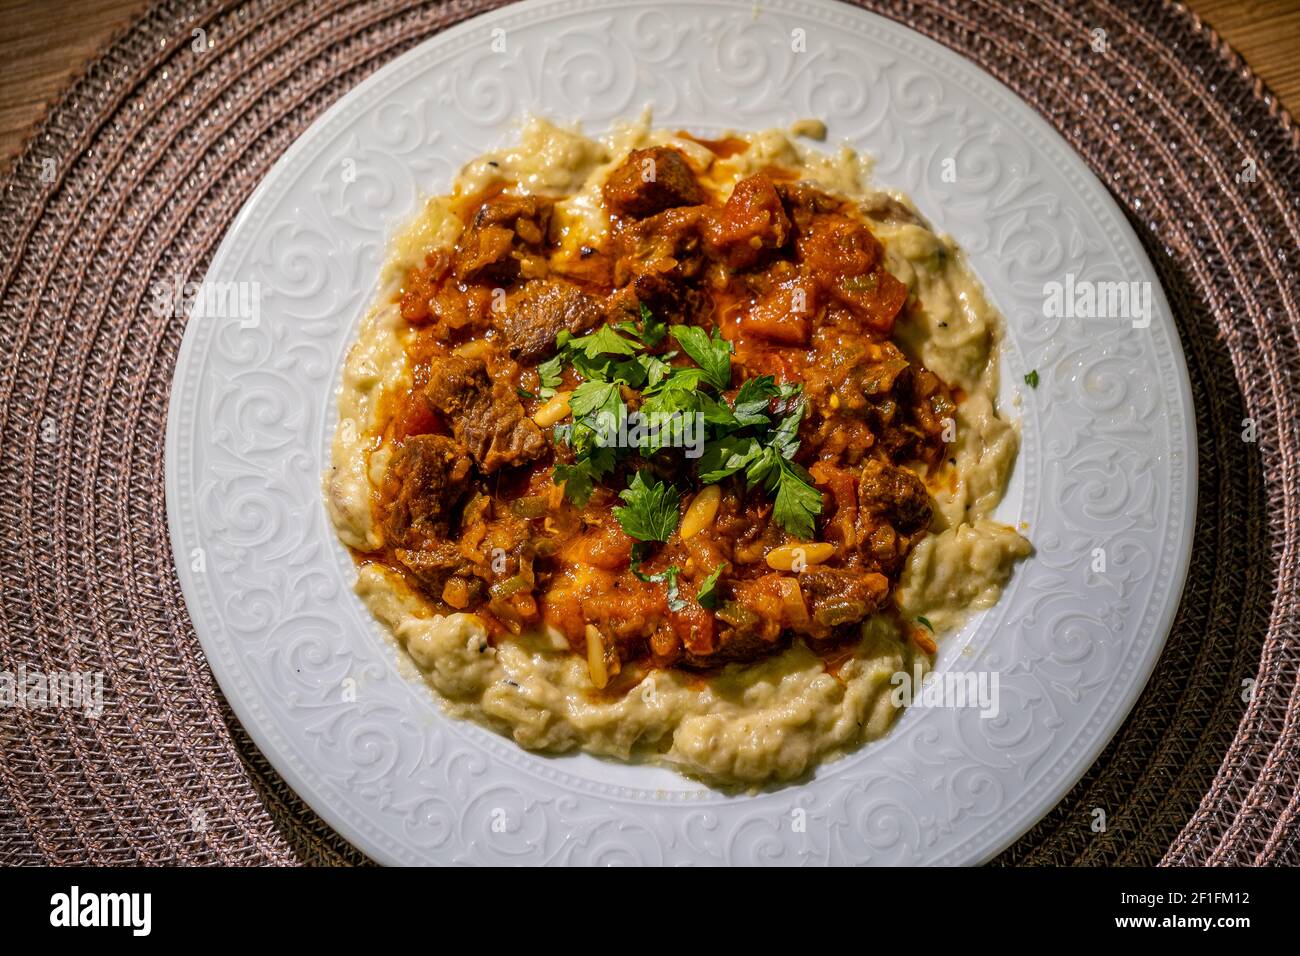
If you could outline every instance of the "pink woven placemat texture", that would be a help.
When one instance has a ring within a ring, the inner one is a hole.
[[[17,160],[0,200],[0,671],[102,671],[107,711],[95,722],[67,710],[0,709],[0,863],[358,863],[365,859],[317,818],[270,769],[229,712],[194,636],[172,566],[163,499],[163,440],[169,387],[185,320],[154,317],[145,305],[151,284],[181,274],[197,282],[238,209],[278,156],[332,102],[386,61],[453,23],[500,4],[473,0],[410,7],[396,0],[299,4],[266,0],[241,4],[166,2],[155,7],[86,69]],[[1043,2],[867,0],[864,4],[957,50],[1008,84],[1067,136],[1125,208],[1155,263],[1175,309],[1193,383],[1200,451],[1199,510],[1191,577],[1166,651],[1133,714],[1093,768],[1056,809],[998,859],[998,863],[1300,863],[1297,600],[1300,311],[1294,273],[1300,253],[1300,140],[1291,119],[1237,57],[1179,4]],[[200,57],[189,46],[199,27],[222,42]],[[1106,30],[1111,52],[1099,57],[1087,49],[1092,29]],[[1094,807],[1106,811],[1107,828],[1093,832]],[[1236,179],[1249,160],[1257,172],[1254,183]],[[1242,441],[1245,420],[1253,421],[1259,440]]]

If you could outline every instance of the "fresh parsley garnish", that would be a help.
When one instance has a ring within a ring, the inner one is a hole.
[[[580,353],[592,360],[603,354],[614,355],[634,355],[638,350],[636,342],[621,335],[614,327],[605,326],[581,337],[568,339],[565,347],[572,352]]]
[[[762,447],[754,437],[727,434],[707,444],[699,463],[699,479],[706,484],[714,484],[748,467],[762,452]]]
[[[553,479],[557,484],[563,484],[565,496],[578,507],[585,507],[594,489],[595,476],[588,462],[579,461],[572,464],[558,463],[554,466]]]
[[[663,340],[667,333],[667,327],[665,322],[655,317],[650,309],[643,303],[639,303],[640,325],[640,338],[648,346],[653,348]]]
[[[647,387],[653,389],[666,379],[672,373],[672,365],[666,360],[672,353],[668,356],[662,357],[646,354],[637,356],[635,360],[645,372]]]
[[[591,416],[607,415],[612,417],[615,424],[623,416],[625,409],[619,384],[595,381],[581,383],[571,394],[569,400],[570,411],[575,421]]]
[[[667,541],[677,527],[679,515],[680,495],[675,487],[653,478],[647,470],[643,469],[637,472],[628,486],[619,496],[627,505],[612,508],[615,516],[626,533],[639,541]]]
[[[1040,379],[1038,371],[1036,369],[1031,371],[1024,376],[1024,380],[1026,384],[1035,389],[1038,387]]]
[[[697,601],[705,608],[712,609],[716,607],[718,600],[718,596],[716,592],[716,587],[721,574],[726,564],[719,564],[704,580],[697,592]]]
[[[772,436],[771,446],[786,459],[791,459],[799,448],[798,428],[803,417],[805,406],[801,391],[798,387],[784,386],[779,394],[783,407],[787,410]]]
[[[815,518],[823,509],[822,494],[811,484],[811,478],[805,469],[781,455],[775,446],[768,446],[747,471],[747,480],[750,486],[760,483],[770,493],[775,492],[773,517],[786,531],[800,538],[809,539],[813,536]]]
[[[707,445],[699,465],[700,481],[714,483],[744,470],[748,487],[761,486],[775,497],[773,518],[788,532],[802,538],[812,538],[815,518],[822,513],[822,494],[814,487],[806,470],[792,460],[799,447],[798,428],[804,412],[802,392],[795,386],[776,387],[769,376],[767,382],[757,379],[746,396],[743,385],[733,409],[736,419],[746,418],[765,423],[769,421],[767,414],[758,412],[760,396],[764,404],[777,397],[785,414],[774,428],[757,435],[725,434]],[[743,394],[745,398],[744,408],[740,400]]]
[[[665,377],[655,386],[645,390],[645,401],[642,407],[644,411],[660,413],[693,411],[698,410],[701,393],[699,391],[700,369],[669,366]]]
[[[635,406],[644,418],[656,417],[661,425],[641,431],[636,451],[647,457],[683,442],[690,416],[701,415],[706,426],[703,455],[696,470],[700,481],[709,485],[743,472],[748,488],[760,487],[774,499],[773,519],[789,533],[804,538],[812,538],[815,518],[822,513],[822,499],[806,470],[792,461],[800,445],[798,430],[804,414],[804,399],[800,385],[777,384],[770,374],[743,381],[731,402],[724,397],[731,384],[732,345],[718,331],[686,325],[668,326],[642,303],[639,323],[626,321],[576,337],[566,331],[556,336],[557,355],[538,366],[542,398],[553,397],[568,364],[582,380],[568,400],[572,421],[555,428],[556,442],[569,444],[575,460],[556,464],[553,479],[564,484],[566,497],[580,507],[585,506],[596,483],[613,471],[625,449],[614,449],[601,440],[606,428],[618,428],[628,415],[630,395],[641,393]],[[680,493],[671,483],[651,482],[647,473],[638,473],[620,496],[626,504],[614,510],[624,528],[639,541],[665,541],[676,528]],[[674,364],[679,352],[651,352],[670,335],[692,364]]]
[[[738,391],[733,404],[735,419],[739,425],[765,424],[769,421],[768,412],[771,400],[779,394],[772,375],[764,375],[744,381]]]
[[[537,366],[537,372],[539,376],[541,387],[540,393],[542,397],[548,398],[554,395],[555,391],[562,382],[563,354],[558,354]]]
[[[553,473],[553,481],[563,485],[565,496],[579,508],[585,507],[594,489],[594,484],[612,471],[616,460],[613,449],[596,446],[590,429],[582,430],[582,426],[576,429],[571,425],[556,427],[556,441],[569,443],[577,451],[574,463],[556,462]]]
[[[721,338],[720,330],[714,329],[712,337],[703,329],[695,326],[676,325],[671,328],[672,335],[687,355],[699,366],[703,379],[721,392],[730,387],[732,344]]]

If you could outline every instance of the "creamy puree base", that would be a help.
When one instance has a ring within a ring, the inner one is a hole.
[[[537,633],[488,642],[483,621],[471,614],[440,615],[397,574],[378,564],[366,564],[359,571],[356,591],[439,695],[447,711],[508,735],[525,748],[553,753],[578,749],[614,758],[652,760],[713,784],[750,786],[792,779],[886,732],[899,713],[891,701],[891,676],[930,664],[888,616],[864,621],[861,640],[834,675],[802,642],[759,662],[729,665],[712,676],[656,670],[621,695],[595,688],[584,657],[573,654],[560,634]],[[1019,429],[996,408],[1001,322],[952,241],[929,230],[905,198],[871,189],[869,163],[846,148],[831,157],[801,146],[782,130],[731,134],[750,143],[749,149],[722,160],[697,142],[650,128],[648,115],[598,141],[538,119],[524,126],[519,145],[479,158],[464,169],[454,185],[454,195],[473,195],[503,177],[526,191],[569,197],[556,203],[553,219],[564,251],[600,242],[609,228],[600,201],[600,186],[632,149],[671,144],[690,158],[702,183],[726,196],[736,181],[772,165],[785,167],[831,192],[871,203],[889,199],[913,214],[872,225],[885,250],[887,268],[912,292],[894,335],[906,352],[965,394],[957,413],[957,441],[949,449],[956,477],[930,489],[936,505],[931,531],[914,547],[894,595],[902,619],[926,618],[940,634],[958,626],[966,614],[995,604],[1016,560],[1030,553],[1030,544],[1013,529],[992,519],[1018,451]],[[346,359],[339,396],[340,418],[324,483],[327,509],[343,543],[362,551],[378,549],[383,539],[372,509],[392,451],[380,441],[382,396],[411,388],[411,372],[403,345],[408,331],[393,298],[403,275],[431,249],[453,247],[461,228],[447,197],[435,197],[396,242],[376,301]]]

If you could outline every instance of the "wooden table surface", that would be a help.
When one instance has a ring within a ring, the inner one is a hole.
[[[94,55],[148,6],[147,0],[0,0],[0,60],[4,83],[0,84],[0,170],[6,170],[46,108]],[[1294,116],[1300,108],[1300,0],[1189,0],[1189,6],[1245,58]]]

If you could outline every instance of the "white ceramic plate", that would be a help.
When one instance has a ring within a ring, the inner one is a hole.
[[[1195,441],[1186,371],[1171,316],[1152,267],[1115,204],[1077,156],[1028,106],[969,62],[893,22],[832,2],[533,0],[473,20],[430,39],[351,91],[290,148],[249,200],[214,257],[207,281],[257,283],[262,298],[258,321],[199,305],[187,326],[171,396],[166,459],[168,514],[178,570],[193,623],[224,693],[260,749],[303,798],[362,851],[385,863],[810,863],[965,864],[989,859],[1049,811],[1095,759],[1138,697],[1160,651],[1177,605],[1189,557],[1195,494]],[[1023,447],[1000,518],[1026,524],[1037,553],[1020,566],[1000,604],[941,647],[938,670],[998,672],[1002,713],[985,720],[973,709],[909,709],[887,737],[820,769],[812,781],[751,796],[724,796],[663,770],[575,756],[541,758],[471,724],[446,719],[350,590],[355,570],[324,515],[319,485],[336,419],[334,396],[344,353],[373,294],[388,238],[471,157],[511,140],[518,119],[535,112],[598,132],[650,104],[658,125],[708,134],[824,118],[831,135],[877,157],[877,181],[908,192],[937,227],[956,236],[1009,324],[1003,395],[1023,415]],[[1044,318],[1044,283],[1076,279],[1150,282],[1154,315],[1148,329],[1125,320]],[[1041,376],[1037,390],[1020,384],[1032,368]]]

